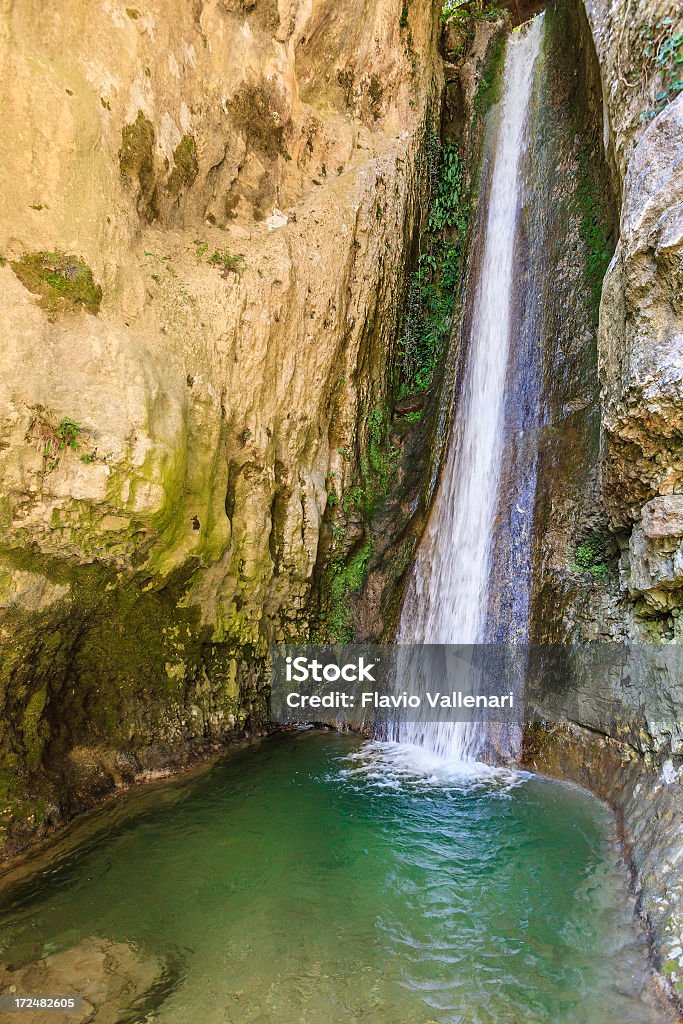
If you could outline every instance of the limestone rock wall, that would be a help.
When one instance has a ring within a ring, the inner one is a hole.
[[[419,196],[419,159],[428,120],[437,115],[442,75],[432,5],[388,0],[324,0],[314,5],[300,0],[151,0],[132,6],[110,0],[73,0],[49,6],[31,0],[1,0],[0,65],[6,90],[0,127],[0,336],[0,616],[0,794],[4,826],[23,818],[28,831],[82,805],[96,791],[264,720],[259,668],[270,640],[303,634],[330,482],[342,490],[357,474],[368,410],[386,396],[407,253]],[[87,303],[76,289],[83,280],[89,288]]]
[[[604,284],[600,318],[599,351],[603,409],[602,460],[603,493],[612,528],[622,534],[627,553],[624,561],[625,587],[647,615],[654,611],[667,614],[680,599],[683,576],[676,566],[681,557],[675,532],[662,540],[673,556],[658,570],[646,564],[640,521],[644,506],[680,492],[683,488],[683,283],[681,257],[683,250],[683,99],[676,57],[680,58],[680,44],[674,41],[683,29],[680,11],[666,0],[640,0],[635,5],[586,1],[586,9],[601,69],[604,104],[604,137],[620,196],[619,242]],[[670,631],[674,625],[670,618],[661,625]]]
[[[564,75],[570,105],[585,113],[585,131],[595,136],[598,160],[587,175],[579,134],[567,130],[561,150],[578,156],[574,198],[561,184],[558,203],[569,211],[565,259],[551,265],[552,291],[568,298],[548,319],[549,413],[539,454],[539,486],[534,534],[536,575],[534,639],[541,643],[592,642],[591,650],[604,658],[605,671],[576,672],[568,688],[549,682],[538,709],[543,723],[527,730],[524,758],[534,768],[577,780],[611,802],[620,821],[638,907],[649,928],[660,985],[680,1004],[683,987],[683,908],[680,860],[683,813],[681,797],[680,669],[675,647],[644,647],[640,641],[680,642],[683,587],[681,422],[683,369],[682,249],[683,243],[683,100],[665,58],[667,46],[683,28],[674,5],[646,0],[584,0],[583,5],[552,4],[575,74]],[[576,267],[566,261],[572,247],[588,272],[600,311],[582,302]],[[591,200],[600,190],[602,161],[616,209],[616,231],[611,235],[607,212]],[[595,272],[605,239],[616,245],[603,282]],[[612,688],[610,664],[628,663],[620,687]],[[578,240],[570,217],[578,212]],[[614,640],[636,645],[614,647]]]

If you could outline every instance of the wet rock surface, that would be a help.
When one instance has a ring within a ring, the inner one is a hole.
[[[547,683],[542,725],[527,735],[527,764],[578,781],[608,800],[617,812],[663,988],[679,999],[681,978],[680,945],[683,898],[679,866],[683,841],[683,795],[680,783],[680,669],[663,654],[639,661],[638,647],[681,641],[681,574],[681,392],[683,313],[680,304],[681,97],[668,92],[662,71],[648,62],[644,42],[654,32],[663,39],[671,6],[659,3],[586,2],[582,9],[552,5],[546,15],[551,29],[558,14],[570,17],[566,31],[559,33],[579,75],[566,78],[569,106],[584,110],[598,158],[591,189],[607,178],[617,209],[615,250],[604,279],[592,287],[600,309],[582,299],[580,266],[595,266],[597,235],[585,229],[588,192],[581,183],[573,199],[561,179],[553,185],[558,206],[579,215],[579,225],[569,231],[577,246],[575,262],[566,254],[550,266],[554,290],[568,296],[564,309],[551,305],[547,322],[548,412],[539,453],[539,486],[535,516],[535,588],[532,635],[538,643],[633,642],[633,665],[618,680],[610,669],[587,676],[579,670],[568,689]],[[583,165],[579,139],[568,132],[559,148],[574,180],[581,180]],[[562,95],[562,52],[558,50],[555,98]],[[610,227],[604,213],[590,221]]]
[[[571,779],[590,789],[612,806],[616,813],[620,839],[631,870],[637,909],[653,938],[653,966],[664,996],[673,997],[678,1008],[683,1011],[683,862],[681,856],[683,841],[683,820],[681,814],[683,799],[683,779],[671,760],[666,760],[659,768],[645,761],[632,747],[575,725],[545,727],[537,725],[527,730],[524,739],[523,763],[535,770],[561,778]]]

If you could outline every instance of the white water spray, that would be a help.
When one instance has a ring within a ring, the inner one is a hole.
[[[535,62],[540,50],[542,19],[537,17],[527,29],[514,33],[508,41],[504,73],[504,88],[483,237],[483,252],[473,307],[472,325],[463,385],[441,483],[417,556],[403,607],[399,636],[400,643],[473,644],[483,642],[488,608],[487,593],[500,480],[506,382],[515,296],[514,256],[519,210],[523,196],[522,182],[527,125]],[[482,739],[482,727],[479,723],[420,722],[398,724],[395,738],[425,747],[436,754],[460,761],[475,759]]]

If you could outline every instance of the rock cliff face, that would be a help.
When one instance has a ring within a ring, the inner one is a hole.
[[[667,497],[683,490],[683,280],[680,261],[683,250],[683,103],[675,60],[679,57],[681,20],[671,3],[641,1],[627,11],[623,5],[587,2],[586,8],[600,64],[604,99],[604,138],[621,199],[619,241],[603,287],[599,347],[603,410],[602,464],[603,492],[610,523],[628,545],[623,562],[626,587],[646,617],[660,617],[657,625],[663,633],[675,629],[669,612],[681,603],[683,580],[677,518]],[[656,536],[648,524],[654,514],[658,521]]]
[[[27,830],[77,808],[114,784],[264,721],[263,695],[256,681],[269,641],[305,632],[314,577],[325,568],[324,519],[332,479],[340,494],[357,475],[370,410],[383,404],[389,383],[404,271],[418,199],[420,158],[427,125],[438,109],[441,71],[432,6],[395,0],[276,3],[272,0],[151,0],[140,6],[80,0],[54,5],[2,0],[0,60],[7,89],[3,112],[0,211],[2,369],[0,373],[0,590],[2,661],[0,704],[2,825],[23,820]]]
[[[553,219],[560,224],[562,207],[580,213],[565,252],[548,249],[550,279],[567,302],[548,316],[548,417],[540,452],[535,534],[536,589],[533,639],[540,642],[601,641],[602,671],[578,672],[570,689],[545,693],[539,710],[547,725],[528,730],[524,757],[536,768],[576,779],[610,801],[617,811],[633,870],[639,908],[650,927],[661,980],[678,1000],[683,992],[683,878],[680,861],[683,809],[680,661],[675,648],[644,649],[638,641],[680,641],[683,559],[681,505],[681,411],[683,407],[683,311],[681,303],[683,104],[674,61],[680,50],[681,19],[670,4],[585,1],[584,7],[554,3],[549,10],[551,34],[561,40],[576,72],[563,71],[560,49],[555,64],[555,94],[584,112],[584,133],[595,138],[589,174],[579,135],[560,137],[560,153],[574,162],[574,196],[560,183]],[[583,265],[595,302],[582,300],[576,265]],[[610,648],[612,641],[636,642],[636,648]],[[616,210],[616,231],[609,213],[612,201]]]

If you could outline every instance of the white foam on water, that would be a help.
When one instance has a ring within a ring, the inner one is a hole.
[[[340,774],[346,781],[355,779],[384,789],[401,790],[406,788],[424,791],[425,789],[469,791],[474,788],[483,787],[506,791],[523,784],[532,777],[531,773],[506,767],[492,766],[476,760],[456,760],[451,757],[436,754],[426,747],[404,742],[386,741],[368,741],[359,750],[345,757],[342,763],[351,765],[341,769]]]

